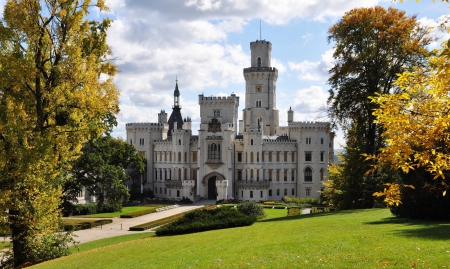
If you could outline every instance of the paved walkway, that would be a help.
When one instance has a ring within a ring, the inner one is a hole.
[[[107,224],[89,229],[76,231],[74,233],[74,238],[76,242],[80,243],[84,243],[101,239],[106,238],[129,234],[136,233],[148,232],[150,230],[144,231],[129,231],[129,228],[133,226],[160,219],[177,214],[191,210],[196,209],[208,204],[216,204],[212,201],[203,200],[192,205],[181,205],[175,208],[138,217],[134,218],[112,218],[113,222],[109,224]],[[310,208],[304,208],[302,214],[310,214]],[[1,241],[5,240],[9,240],[9,238],[0,237]]]
[[[109,224],[107,224],[89,229],[76,231],[74,233],[74,238],[76,242],[80,243],[84,243],[101,239],[106,238],[123,235],[135,233],[149,232],[149,230],[140,232],[141,231],[129,231],[130,227],[164,218],[177,214],[199,208],[205,204],[201,203],[202,204],[186,205],[181,205],[175,208],[163,211],[157,212],[134,218],[112,218],[113,222]]]

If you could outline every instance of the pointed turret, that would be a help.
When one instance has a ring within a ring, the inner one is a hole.
[[[183,118],[181,114],[180,96],[180,92],[178,86],[178,81],[176,78],[176,84],[174,92],[174,104],[172,108],[172,112],[169,119],[168,123],[169,125],[168,136],[171,136],[174,129],[183,129]]]

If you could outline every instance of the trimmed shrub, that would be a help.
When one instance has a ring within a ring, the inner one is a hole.
[[[288,208],[288,212],[287,216],[294,216],[301,215],[302,213],[302,209],[298,207],[290,207],[292,208]]]
[[[134,226],[129,228],[130,231],[144,231],[156,227],[167,224],[176,220],[182,217],[186,213],[178,213],[180,214],[172,215],[172,216],[146,223]]]
[[[116,206],[112,204],[106,203],[99,205],[96,203],[79,204],[75,204],[65,201],[62,205],[62,213],[64,217],[83,215],[89,215],[101,213],[107,213],[116,212]]]
[[[211,209],[197,210],[186,213],[183,217],[167,225],[161,227],[156,230],[156,235],[160,236],[165,235],[176,235],[199,232],[220,229],[245,226],[248,226],[257,221],[256,217],[246,215],[230,207],[216,207],[218,208]]]
[[[112,219],[91,220],[86,220],[64,219],[63,224],[63,228],[65,231],[69,231],[74,230],[74,231],[88,229],[106,224],[112,223]]]
[[[131,213],[125,214],[120,215],[120,218],[133,218],[149,214],[156,212],[156,209],[158,208],[152,208],[145,210]]]
[[[244,202],[237,205],[237,210],[242,213],[249,216],[253,216],[259,219],[266,217],[262,206],[253,201],[251,202]]]

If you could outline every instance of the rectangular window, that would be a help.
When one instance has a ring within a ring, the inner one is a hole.
[[[312,152],[305,152],[305,161],[307,162],[311,162],[312,160]]]
[[[276,162],[280,162],[280,152],[277,152],[276,155]]]
[[[272,152],[269,152],[269,162],[272,162]]]
[[[287,193],[287,189],[284,189],[284,195],[286,196],[288,192]]]
[[[310,196],[311,194],[311,189],[310,188],[306,188],[305,190],[306,192],[306,196]]]
[[[236,161],[241,162],[242,162],[242,152],[238,152],[237,154],[237,158],[238,160]]]
[[[295,181],[295,176],[296,170],[292,170],[291,173],[291,181]]]
[[[181,191],[177,190],[177,197],[180,197],[180,192]]]
[[[272,175],[273,177],[272,172],[274,170],[270,169],[269,169],[269,181],[272,181]]]
[[[291,152],[291,161],[294,162],[295,162],[295,152]]]
[[[306,139],[306,143],[307,145],[311,145],[311,138],[309,137],[307,138]]]
[[[286,168],[284,171],[284,181],[287,181],[288,170]]]
[[[242,170],[238,170],[237,173],[237,180],[242,181]]]
[[[276,171],[276,181],[279,182],[280,180],[280,171],[278,168]]]
[[[197,152],[193,152],[192,158],[192,162],[197,162]]]
[[[156,191],[158,190],[156,186],[155,189],[155,194],[159,193]]]
[[[288,162],[287,152],[284,152],[284,162]]]
[[[269,197],[273,196],[272,195],[272,191],[273,190],[269,189]]]
[[[277,196],[280,196],[280,189],[277,189]]]
[[[219,110],[215,110],[214,113],[214,117],[216,118],[222,116],[219,114],[221,114]]]
[[[295,190],[293,187],[291,190],[291,195],[294,196],[295,194]]]
[[[324,144],[324,138],[321,138],[321,144]]]
[[[253,191],[250,191],[250,198],[253,198]]]
[[[263,191],[260,191],[260,198],[263,198]]]
[[[197,180],[197,170],[194,169],[193,172],[193,180]]]
[[[320,152],[320,161],[323,162],[324,162],[324,152],[322,152],[324,151]]]
[[[164,194],[167,194],[167,190],[168,189],[164,188]]]
[[[263,163],[265,159],[264,157],[265,153],[263,150],[262,155],[261,157],[263,158],[261,158]]]

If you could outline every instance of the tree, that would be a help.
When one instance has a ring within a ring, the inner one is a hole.
[[[331,70],[328,82],[331,86],[328,99],[329,115],[335,126],[342,126],[347,143],[345,150],[349,154],[343,167],[345,180],[349,181],[346,188],[341,191],[355,193],[347,196],[352,199],[352,208],[369,207],[373,206],[373,201],[367,201],[368,196],[363,197],[364,193],[373,193],[380,184],[376,182],[380,177],[365,177],[368,163],[360,154],[374,154],[385,144],[381,134],[383,130],[376,122],[372,111],[377,108],[377,104],[371,102],[369,98],[379,94],[388,94],[399,90],[393,83],[397,79],[397,74],[414,67],[424,65],[429,52],[424,47],[434,40],[430,35],[429,29],[419,25],[415,16],[409,17],[402,11],[392,8],[373,7],[353,9],[345,14],[342,19],[329,29],[328,42],[335,41],[334,54],[335,64]]]
[[[76,200],[77,194],[84,188],[92,195],[96,195],[98,202],[98,207],[101,208],[106,199],[113,207],[115,211],[121,211],[122,203],[128,201],[129,195],[126,184],[129,177],[126,173],[126,169],[136,168],[139,172],[143,172],[145,166],[143,157],[137,152],[135,147],[127,143],[121,139],[114,138],[107,134],[97,139],[91,140],[84,144],[82,151],[82,156],[75,161],[72,168],[69,172],[69,179],[64,186],[64,196],[66,201],[71,201]]]
[[[68,164],[79,156],[81,147],[85,141],[99,136],[111,127],[112,115],[118,112],[118,99],[119,93],[111,80],[117,69],[108,58],[111,52],[106,43],[106,31],[111,23],[107,18],[100,22],[87,20],[89,10],[96,7],[101,11],[106,9],[102,0],[93,3],[89,0],[7,0],[0,26],[0,191],[2,195],[0,210],[2,224],[9,225],[12,235],[13,262],[15,267],[56,257],[67,253],[67,245],[59,240],[58,235],[54,232],[59,231],[60,217],[59,205],[64,177],[60,173],[71,166]]]
[[[440,56],[433,56],[429,58],[429,64],[424,67],[418,67],[414,70],[402,73],[395,83],[402,91],[398,93],[389,95],[380,95],[372,100],[379,108],[374,111],[377,123],[382,125],[385,130],[382,136],[387,140],[387,145],[381,149],[377,155],[372,155],[367,159],[374,159],[378,163],[390,164],[391,168],[402,172],[402,182],[390,182],[385,190],[375,195],[385,196],[385,201],[393,208],[393,212],[401,216],[421,218],[439,218],[450,219],[450,214],[446,213],[450,204],[450,198],[446,197],[447,191],[450,187],[447,180],[450,175],[450,98],[448,90],[450,83],[450,62],[448,51],[450,41],[443,44],[446,49],[439,52]],[[373,165],[373,171],[377,170],[379,165]]]

